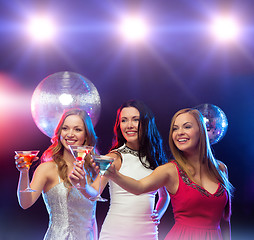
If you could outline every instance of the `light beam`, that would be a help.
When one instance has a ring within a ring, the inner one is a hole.
[[[128,17],[123,20],[121,26],[120,25],[120,30],[125,38],[126,39],[130,41],[139,41],[143,39],[147,36],[148,32],[148,28],[145,22],[141,18],[133,17]]]
[[[44,17],[35,17],[31,18],[27,29],[28,33],[31,37],[33,39],[40,42],[43,42],[51,40],[55,35],[56,31],[56,28],[53,22],[53,21],[48,18]]]
[[[237,23],[233,18],[227,17],[221,17],[215,19],[212,25],[212,32],[216,38],[220,41],[224,42],[228,41],[232,41],[236,39],[239,33],[239,27]]]

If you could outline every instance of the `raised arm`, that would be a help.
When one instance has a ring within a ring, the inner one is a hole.
[[[117,170],[118,172],[120,168],[122,163],[121,155],[114,153],[115,152],[111,152],[106,155],[107,156],[109,156],[114,158],[114,165]],[[101,179],[101,189],[100,193],[102,193],[104,189],[107,184],[109,179],[108,179],[107,175],[103,175]],[[99,181],[95,182],[93,182],[95,183],[91,185],[98,191],[99,187]]]
[[[20,172],[19,180],[17,190],[17,195],[19,203],[20,206],[24,209],[26,209],[32,206],[36,201],[40,195],[46,183],[46,170],[44,165],[44,167],[38,166],[38,167],[34,173],[32,181],[30,185],[32,189],[36,190],[36,192],[22,192],[20,191],[25,189],[27,184],[27,181],[29,181],[29,171],[24,165],[21,158],[17,158],[16,161],[16,166],[17,168]]]
[[[73,186],[77,186],[78,182],[80,184],[80,188],[78,188],[81,193],[87,198],[94,198],[98,195],[98,191],[96,191],[96,189],[92,187],[90,183],[87,182],[87,178],[86,173],[83,168],[84,162],[85,161],[76,161],[75,163],[74,161],[74,166],[72,171],[69,176],[69,179],[71,183]],[[98,181],[98,176],[95,180],[95,182]]]
[[[81,193],[86,197],[88,198],[92,198],[98,195],[100,181],[100,177],[98,175],[96,178],[94,182],[90,184],[89,185],[86,181],[86,174],[82,167],[82,163],[79,163],[75,162],[75,166],[73,170],[69,176],[69,178],[71,182],[74,186],[79,182],[83,189],[80,189]],[[114,163],[117,169],[119,170],[121,166],[121,159],[119,155],[114,153],[110,153],[106,155],[115,158]],[[103,176],[101,179],[101,183],[100,194],[102,193],[108,182],[108,178]],[[99,167],[95,167],[95,164],[91,158],[91,162],[93,163],[95,171],[98,173],[97,168]]]
[[[165,186],[168,189],[170,189],[173,182],[171,180],[173,176],[172,176],[170,172],[171,165],[172,164],[168,163],[158,167],[148,176],[140,180],[136,180],[132,178],[126,176],[120,173],[119,172],[113,164],[112,165],[108,170],[105,175],[109,178],[111,179],[117,184],[127,191],[137,195],[148,192],[157,190],[158,189]]]

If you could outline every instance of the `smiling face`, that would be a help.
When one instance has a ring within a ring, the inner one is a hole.
[[[136,108],[132,107],[126,107],[124,108],[123,108],[120,114],[120,126],[121,132],[126,141],[126,145],[132,149],[137,150],[139,149],[139,145],[138,138],[139,135],[138,130],[140,117],[140,113],[139,112]]]
[[[77,115],[71,115],[67,117],[66,118],[64,121],[61,129],[60,140],[64,147],[69,151],[69,149],[68,145],[75,145],[80,146],[84,144],[86,137],[86,133],[84,123],[81,117]]]
[[[198,150],[199,143],[200,139],[200,132],[198,124],[196,120],[193,115],[187,112],[188,113],[183,113],[177,116],[173,125],[173,127],[172,138],[175,145],[179,150],[187,154],[195,154]]]

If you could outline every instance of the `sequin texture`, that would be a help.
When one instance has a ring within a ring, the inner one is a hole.
[[[63,181],[55,186],[47,192],[42,194],[49,216],[49,224],[48,229],[45,235],[44,240],[55,240],[59,239],[64,240],[94,240],[92,227],[95,220],[95,216],[96,202],[93,202],[84,197],[76,188],[72,188],[70,191],[64,186]]]

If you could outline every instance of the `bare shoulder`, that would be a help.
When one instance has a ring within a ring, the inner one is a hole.
[[[222,162],[218,160],[216,160],[218,164],[221,171],[227,174],[228,173],[227,166]]]
[[[178,170],[177,169],[175,163],[173,163],[173,160],[170,160],[170,161],[160,166],[161,167],[168,169],[170,171]]]
[[[177,190],[179,178],[178,176],[178,172],[175,162],[174,164],[172,160],[167,163],[163,165],[158,167],[155,171],[157,171],[157,176],[159,176],[164,179],[164,186],[166,187],[167,191],[171,193],[175,193]]]
[[[53,161],[50,161],[42,163],[37,167],[36,172],[42,173],[49,174],[53,171],[55,172],[57,169],[56,163]]]
[[[170,176],[174,176],[177,175],[177,169],[175,164],[171,161],[169,161],[169,162],[162,165],[156,168],[157,171],[164,172],[170,175]]]

